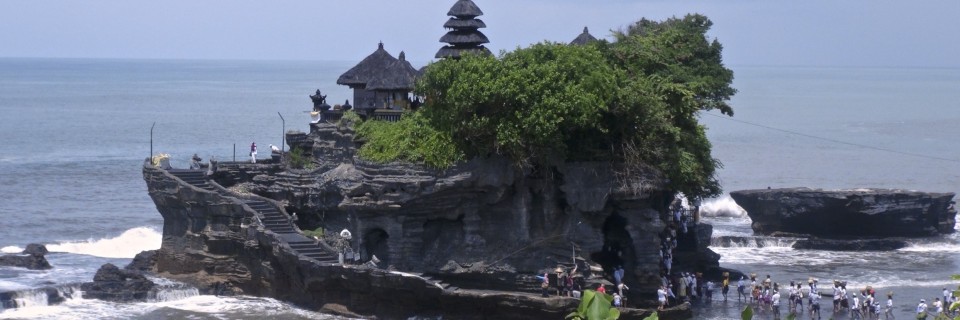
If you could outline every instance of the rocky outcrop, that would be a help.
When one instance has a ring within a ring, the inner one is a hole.
[[[38,244],[29,244],[25,250],[20,254],[9,254],[0,256],[0,266],[20,267],[35,270],[42,270],[51,269],[52,267],[45,258],[45,256],[48,252],[45,246]]]
[[[443,171],[407,164],[373,164],[355,159],[351,133],[318,123],[307,140],[296,144],[316,157],[316,169],[280,171],[278,166],[230,163],[216,165],[215,182],[236,192],[228,196],[183,184],[167,172],[147,165],[143,169],[149,192],[164,219],[164,238],[156,263],[158,275],[197,285],[203,293],[213,293],[224,287],[236,293],[276,297],[314,310],[327,309],[390,319],[434,315],[461,319],[506,318],[561,318],[577,306],[574,299],[537,297],[538,287],[527,287],[530,278],[561,265],[570,270],[575,260],[580,271],[589,274],[592,266],[608,270],[622,264],[631,301],[653,301],[661,270],[659,252],[660,236],[667,224],[666,206],[673,197],[653,171],[626,190],[611,163],[573,163],[542,171],[519,170],[503,159],[476,159]],[[285,214],[297,212],[299,229],[352,230],[352,247],[365,260],[375,255],[386,269],[408,271],[408,275],[385,270],[324,264],[298,254],[284,243],[287,236],[264,229],[256,214],[239,199],[250,193],[273,200]],[[675,265],[684,265],[694,271],[717,266],[718,255],[707,250],[711,230],[705,225],[680,247],[691,254],[675,257]],[[455,286],[451,289],[418,276],[423,273]]]
[[[844,237],[922,237],[955,232],[954,228],[957,211],[953,207],[954,193],[932,193],[902,190],[880,189],[828,190],[801,188],[765,189],[730,192],[731,197],[746,210],[753,222],[752,227],[755,232],[767,235],[777,232],[812,235],[825,238]]]
[[[130,263],[125,266],[123,270],[130,271],[140,273],[154,273],[157,271],[155,270],[157,259],[157,250],[149,250],[147,251],[143,251],[137,254]]]
[[[157,285],[138,272],[121,269],[112,264],[108,263],[102,266],[97,272],[94,277],[93,282],[82,284],[83,296],[88,299],[96,299],[117,302],[133,302],[144,301],[149,297],[151,292]]]
[[[70,299],[79,294],[76,287],[68,285],[53,287],[53,286],[21,290],[8,291],[0,292],[0,310],[5,309],[10,309],[29,306],[38,304],[55,305]],[[24,300],[31,301],[26,303]],[[39,299],[43,301],[37,301]]]

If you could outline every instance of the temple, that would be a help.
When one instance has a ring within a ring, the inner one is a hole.
[[[484,14],[476,4],[469,0],[458,0],[451,8],[447,14],[450,18],[444,25],[445,28],[450,29],[439,41],[450,44],[443,47],[435,54],[435,58],[460,58],[464,52],[469,52],[481,54],[490,54],[489,50],[482,45],[489,42],[488,38],[478,29],[487,27],[484,22],[475,18]]]
[[[349,86],[354,91],[353,98],[354,102],[353,106],[359,114],[369,114],[378,109],[397,110],[402,110],[410,107],[411,100],[408,95],[414,88],[415,79],[419,76],[419,71],[410,64],[405,58],[405,54],[401,51],[399,58],[395,58],[384,49],[383,43],[379,43],[378,49],[369,55],[355,66],[344,73],[337,79],[337,84]]]
[[[592,42],[598,41],[594,36],[590,34],[587,27],[585,26],[582,33],[575,38],[575,39],[570,42],[570,45],[586,45]]]

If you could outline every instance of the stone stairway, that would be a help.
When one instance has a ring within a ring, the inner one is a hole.
[[[261,221],[266,229],[278,234],[287,233],[297,233],[288,217],[282,213],[272,204],[262,200],[246,200],[243,202],[261,215]]]
[[[186,183],[205,190],[213,192],[217,192],[216,188],[208,183],[205,177],[205,172],[202,170],[174,169],[169,169],[168,172],[175,176]]]
[[[338,256],[334,253],[332,253],[319,246],[316,242],[307,240],[307,241],[299,240],[301,241],[289,241],[288,245],[298,253],[304,256],[318,261],[324,263],[335,264],[339,263]]]
[[[275,233],[280,234],[285,241],[294,251],[303,256],[324,263],[337,264],[339,260],[337,254],[327,250],[311,239],[304,236],[297,231],[290,220],[285,214],[280,212],[276,206],[264,200],[250,199],[243,202],[258,213],[265,228]],[[217,193],[225,197],[232,197],[227,193],[219,190],[209,183],[203,170],[169,169],[168,172],[186,183],[201,189]]]

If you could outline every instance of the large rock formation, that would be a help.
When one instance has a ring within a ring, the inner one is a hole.
[[[35,270],[42,270],[51,269],[52,267],[45,258],[45,256],[48,252],[45,246],[38,244],[29,244],[25,250],[20,254],[9,254],[0,256],[0,266],[5,266],[20,267]]]
[[[84,298],[118,302],[132,302],[145,301],[149,297],[151,292],[157,285],[138,272],[121,269],[112,264],[108,263],[103,265],[96,273],[92,282],[81,284]]]
[[[745,210],[753,221],[752,227],[755,232],[766,235],[776,232],[782,232],[813,235],[823,237],[922,237],[954,232],[957,211],[953,206],[954,193],[932,193],[902,190],[879,189],[831,190],[802,188],[766,189],[734,191],[729,194]]]
[[[461,319],[502,318],[560,318],[576,307],[577,300],[562,298],[543,298],[515,291],[538,291],[536,275],[563,265],[568,271],[576,260],[579,271],[589,275],[590,265],[607,270],[623,265],[630,301],[650,301],[660,282],[660,237],[667,225],[666,207],[673,197],[654,171],[643,177],[631,177],[634,188],[627,189],[611,163],[572,163],[542,171],[519,170],[503,159],[476,159],[442,171],[409,164],[374,164],[356,159],[351,130],[322,123],[313,125],[309,137],[298,137],[292,148],[314,155],[313,170],[281,171],[279,165],[217,163],[214,178],[219,185],[235,192],[228,196],[183,184],[168,172],[146,165],[143,172],[151,196],[164,219],[163,247],[157,252],[157,271],[162,276],[194,284],[207,294],[226,287],[238,293],[277,297],[311,309],[340,310],[392,319],[413,316],[444,315]],[[421,278],[378,269],[326,265],[306,258],[284,244],[285,235],[265,230],[254,213],[239,198],[263,196],[278,204],[285,215],[296,211],[300,229],[352,230],[352,246],[365,260],[375,255],[384,267],[416,274],[426,274],[463,289],[445,289]],[[717,267],[718,256],[709,249],[710,226],[702,225],[684,239],[680,249],[691,254],[675,257],[675,264],[696,272]],[[689,310],[675,313],[676,317],[689,317]],[[510,290],[512,294],[481,290]]]

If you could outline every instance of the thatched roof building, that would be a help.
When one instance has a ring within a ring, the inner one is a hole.
[[[407,95],[414,87],[415,81],[420,72],[405,59],[405,53],[401,52],[399,58],[395,58],[384,49],[383,43],[379,43],[377,50],[365,58],[359,63],[341,75],[337,80],[337,84],[349,86],[354,92],[354,106],[357,111],[381,108],[404,108],[410,105]]]
[[[416,78],[419,76],[419,71],[410,64],[405,58],[405,53],[401,52],[398,59],[382,70],[379,75],[371,80],[367,84],[366,89],[375,91],[380,90],[384,91],[391,90],[404,90],[409,91],[413,90]]]
[[[571,45],[585,45],[595,41],[599,41],[595,37],[590,34],[587,27],[585,26],[582,33],[576,37],[573,41],[570,42]]]
[[[448,58],[446,57],[458,58],[465,52],[473,52],[483,54],[490,54],[489,50],[482,45],[489,42],[488,38],[481,32],[478,29],[487,27],[484,22],[475,18],[484,14],[472,0],[458,0],[446,14],[451,17],[444,25],[444,27],[451,30],[441,38],[440,42],[448,43],[449,45],[442,47],[435,56],[437,58]]]
[[[385,50],[382,41],[378,46],[377,50],[365,58],[358,64],[341,75],[338,79],[336,83],[342,85],[347,85],[353,88],[356,86],[364,86],[370,81],[378,76],[388,66],[398,60],[391,55]]]

